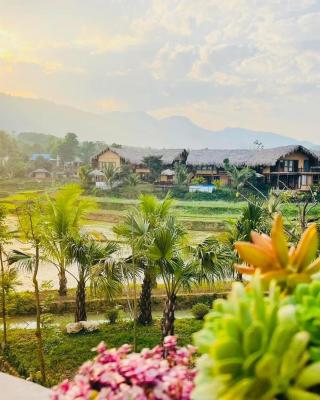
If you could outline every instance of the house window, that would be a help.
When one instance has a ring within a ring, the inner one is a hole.
[[[294,161],[292,160],[284,160],[284,171],[287,172],[293,172],[294,166]]]
[[[106,167],[113,166],[111,167],[116,167],[116,163],[114,162],[100,162],[100,168],[102,169]]]

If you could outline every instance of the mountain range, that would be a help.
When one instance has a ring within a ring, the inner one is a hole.
[[[290,137],[270,132],[257,131],[241,128],[226,128],[220,131],[213,131],[200,127],[187,118],[180,116],[174,116],[158,119],[144,112],[109,112],[102,114],[97,114],[84,111],[68,106],[41,99],[33,99],[0,94],[0,130],[5,130],[10,133],[28,132],[36,132],[56,135],[62,137],[68,132],[75,132],[81,140],[103,141],[110,144],[115,143],[126,145],[144,146],[173,148],[178,147],[199,149],[204,148],[229,149],[236,148],[253,148],[255,141],[261,142],[265,148],[294,144],[301,144],[310,148],[316,145],[306,141],[299,141]]]

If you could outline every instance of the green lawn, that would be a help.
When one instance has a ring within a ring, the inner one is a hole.
[[[71,378],[83,362],[94,356],[92,349],[103,340],[108,347],[118,347],[125,343],[133,344],[133,330],[132,323],[124,322],[120,322],[114,325],[106,324],[101,326],[99,331],[93,333],[69,335],[63,332],[56,332],[52,330],[44,332],[44,341],[45,355],[48,374],[48,385],[53,385],[66,378]],[[18,371],[23,376],[28,377],[30,374],[35,375],[39,369],[36,354],[36,342],[33,330],[15,330],[9,332],[9,361]],[[161,337],[159,322],[149,327],[137,326],[137,346],[139,351],[143,348],[148,347],[152,347],[160,343]],[[185,345],[192,342],[192,334],[201,328],[203,322],[192,319],[180,319],[176,321],[176,334],[179,339],[179,344]]]

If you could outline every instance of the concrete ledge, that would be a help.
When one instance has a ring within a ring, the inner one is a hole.
[[[51,391],[37,384],[18,378],[0,372],[0,399],[21,400],[49,400]]]

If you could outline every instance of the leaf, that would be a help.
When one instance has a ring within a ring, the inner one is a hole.
[[[309,388],[313,386],[318,385],[320,384],[320,362],[317,362],[305,367],[298,377],[296,381],[296,383],[299,387],[304,388]]]
[[[318,248],[318,236],[317,231],[316,224],[312,224],[303,234],[298,245],[296,249],[292,260],[294,265],[296,265],[299,271],[303,270],[306,267],[315,259]]]

